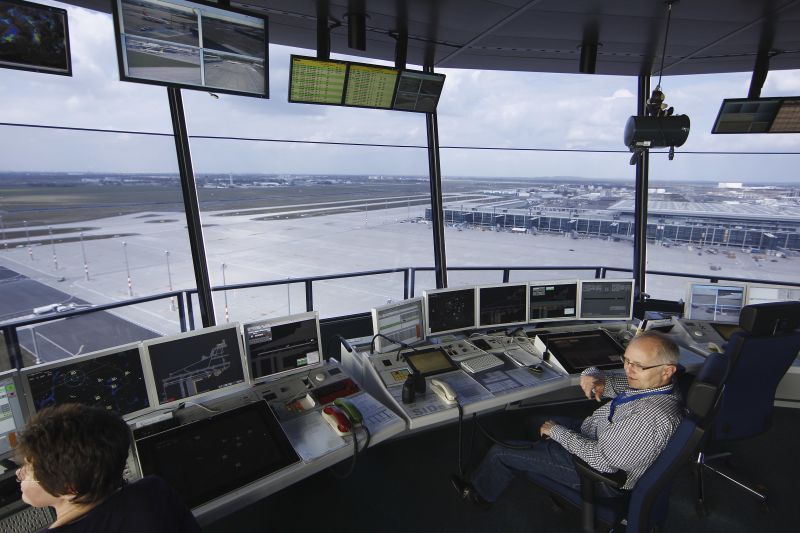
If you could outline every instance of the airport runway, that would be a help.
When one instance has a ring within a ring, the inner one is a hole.
[[[123,319],[108,312],[97,312],[88,315],[50,322],[17,330],[20,344],[30,357],[44,363],[127,343],[157,337],[157,333]],[[38,282],[7,268],[0,266],[0,283],[2,287],[3,297],[0,301],[0,320],[4,321],[31,316],[34,308],[56,303],[64,305],[73,304],[79,307],[90,303]],[[52,316],[59,315],[53,311]]]

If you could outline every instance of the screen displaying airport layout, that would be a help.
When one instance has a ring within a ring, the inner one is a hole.
[[[293,55],[290,62],[289,102],[300,103],[339,105],[342,103],[347,72],[347,63],[341,61],[325,60]]]
[[[262,97],[268,96],[267,70],[267,27],[265,18],[182,0],[116,0],[114,3],[121,76],[123,80],[136,81],[182,87],[203,89]]]
[[[244,334],[251,376],[254,380],[286,372],[321,362],[320,342],[318,331],[318,320],[315,315],[304,319],[270,320],[252,323],[244,325]]]
[[[507,284],[500,286],[478,288],[478,327],[502,325],[522,324],[527,322],[527,284],[516,285]]]
[[[747,291],[747,305],[772,302],[795,301],[800,300],[800,287],[781,286],[763,286],[749,285]]]
[[[0,375],[0,459],[6,458],[13,454],[14,449],[17,444],[17,434],[24,424],[24,420],[21,403],[21,398],[18,391],[13,377],[14,371],[10,371]]]
[[[531,282],[529,289],[529,321],[551,320],[577,317],[577,280],[569,282],[556,282],[544,284],[535,284]]]
[[[690,285],[684,316],[689,319],[738,323],[740,312],[744,302],[745,286],[723,285],[710,283],[706,284],[695,283]]]
[[[426,293],[425,297],[427,312],[427,329],[432,334],[448,332],[457,330],[475,328],[475,288],[470,288],[452,290],[434,291]]]
[[[580,319],[630,319],[632,314],[633,284],[632,280],[604,280],[602,281],[581,281],[580,286]]]
[[[399,71],[395,69],[385,67],[355,64],[350,64],[345,96],[345,105],[359,107],[365,107],[383,109],[391,109],[398,77]]]
[[[71,63],[67,14],[66,10],[19,0],[0,0],[0,67],[71,76]]]
[[[260,401],[139,440],[136,445],[143,473],[159,475],[182,496],[189,507],[195,507],[294,463],[300,460],[265,402]]]
[[[146,350],[156,389],[158,404],[163,405],[244,382],[244,376],[237,328],[232,326],[194,334],[185,335],[147,345]]]
[[[146,409],[150,407],[145,380],[138,348],[134,346],[128,349],[107,353],[97,357],[58,365],[25,373],[25,377],[30,394],[29,403],[36,412],[46,407],[68,403],[79,403],[114,411],[123,416]]]
[[[381,334],[393,340],[407,344],[411,344],[424,339],[424,314],[422,297],[412,299],[373,309],[373,334]],[[399,344],[390,342],[378,336],[375,340],[376,349],[380,352],[397,348]]]
[[[401,71],[393,107],[396,110],[432,113],[436,111],[446,75],[408,70]]]

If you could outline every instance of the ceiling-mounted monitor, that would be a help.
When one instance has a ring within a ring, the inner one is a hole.
[[[746,98],[723,100],[717,117],[712,129],[712,133],[718,134],[775,133],[800,133],[800,96],[792,97],[772,97],[752,99]]]
[[[64,9],[18,0],[0,0],[0,67],[70,76],[72,75],[67,13]]]
[[[400,70],[386,66],[292,55],[290,61],[289,92],[288,102],[297,103],[335,105],[350,107],[420,112],[435,112],[446,75],[408,70]]]
[[[268,98],[267,18],[201,2],[182,0],[113,0],[115,32],[121,80]]]

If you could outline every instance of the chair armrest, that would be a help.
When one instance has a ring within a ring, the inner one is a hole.
[[[627,480],[627,473],[621,470],[613,473],[606,473],[600,472],[578,457],[573,455],[572,458],[578,473],[581,478],[588,478],[589,480],[602,482],[616,489],[622,489]]]

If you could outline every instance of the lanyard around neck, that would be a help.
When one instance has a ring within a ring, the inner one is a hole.
[[[616,407],[625,403],[651,396],[669,394],[673,394],[673,387],[668,388],[670,389],[649,391],[638,394],[633,394],[629,395],[625,393],[619,395],[612,399],[609,410],[608,421],[612,422],[613,417]]]

